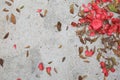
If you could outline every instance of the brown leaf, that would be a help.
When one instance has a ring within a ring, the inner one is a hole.
[[[91,39],[91,45],[92,43],[97,41],[98,37]]]
[[[62,26],[61,22],[58,21],[56,26],[58,31],[61,31],[61,26]]]
[[[26,56],[27,58],[29,55],[29,51],[27,49]]]
[[[8,22],[9,16],[9,15],[6,15],[6,19]]]
[[[16,8],[16,10],[19,14],[20,13],[20,9]]]
[[[83,44],[85,44],[85,42],[83,38],[81,37],[83,36],[79,36],[80,42]]]
[[[73,14],[74,14],[74,4],[71,4],[70,7],[70,13]]]
[[[118,55],[116,56],[120,57],[120,51],[115,49],[112,49],[115,55]]]
[[[5,8],[2,10],[5,12],[9,12],[9,10]]]
[[[54,70],[57,74],[58,72],[56,68],[55,67]]]
[[[86,31],[86,27],[85,27],[81,30],[77,30],[76,33],[77,36],[83,36],[84,35]]]
[[[60,44],[58,48],[62,48],[62,44],[61,46]]]
[[[44,17],[44,15],[40,13],[40,16],[43,17]]]
[[[30,45],[28,45],[24,48],[30,48]]]
[[[9,2],[7,1],[6,1],[4,2],[9,6],[13,5]]]
[[[3,67],[4,60],[0,58],[0,65]]]
[[[87,59],[87,57],[86,57],[81,54],[78,56],[83,59]]]
[[[98,52],[96,60],[97,59],[99,61],[101,60],[99,59],[103,56],[101,55],[103,54],[99,53]]]
[[[114,65],[112,66],[117,65],[116,59],[113,57],[111,57],[112,65]]]
[[[10,21],[14,24],[16,24],[16,18],[14,14],[11,14],[11,16]]]
[[[79,75],[78,80],[83,80],[82,76],[80,76]]]
[[[3,39],[7,39],[9,35],[9,32],[7,32],[3,38]]]
[[[66,58],[67,57],[63,57],[62,60],[62,62],[64,62]]]
[[[14,2],[14,0],[9,0],[12,2]]]
[[[83,61],[86,63],[90,63],[90,61],[86,60]]]
[[[84,48],[83,47],[79,47],[79,55],[82,54]]]
[[[50,64],[53,62],[51,61],[49,62],[47,63]]]
[[[48,10],[45,9],[44,12],[44,17],[45,17],[48,11]]]

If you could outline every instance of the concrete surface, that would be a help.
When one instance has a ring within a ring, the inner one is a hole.
[[[91,62],[89,63],[84,63],[82,59],[79,58],[78,53],[78,47],[81,45],[78,38],[75,33],[76,29],[71,27],[70,26],[71,21],[77,21],[77,18],[72,18],[77,14],[71,15],[69,12],[69,7],[71,3],[76,3],[80,5],[84,3],[86,3],[90,0],[37,0],[15,0],[12,6],[10,6],[10,7],[5,4],[5,0],[0,0],[0,58],[4,59],[4,64],[3,69],[0,65],[0,80],[17,80],[15,79],[20,78],[23,80],[79,80],[77,79],[79,75],[88,75],[88,77],[84,79],[87,80],[103,80],[103,75],[99,66],[99,64],[96,60],[95,55],[92,57],[87,59]],[[51,74],[53,75],[49,76],[45,71],[39,71],[38,68],[38,63],[43,62],[45,67],[46,66],[51,66],[52,68],[56,68],[58,72],[57,74],[52,70]],[[115,80],[120,80],[120,66],[118,66],[116,72],[117,73],[110,74],[110,75],[107,80],[112,80],[117,79]],[[15,25],[11,23],[9,22],[11,21],[6,21],[5,16],[10,13],[14,13],[17,21]],[[36,10],[40,8],[40,9],[46,9],[48,10],[47,16],[43,18],[40,17],[38,13],[36,13]],[[55,26],[59,20],[62,24],[62,31],[58,32]],[[21,11],[21,13],[16,13],[15,9],[21,6],[24,5],[24,7]],[[2,11],[3,8],[7,8],[11,11],[7,13],[6,13]],[[10,33],[8,38],[7,39],[3,39],[4,35],[8,32]],[[24,49],[26,48],[24,47],[28,45],[32,46],[29,49]],[[28,57],[26,57],[26,52],[27,50],[30,52]],[[66,57],[66,61],[62,62],[62,57]],[[17,47],[15,50],[13,47],[14,43],[15,45],[16,43]],[[78,9],[77,7],[74,12],[77,13]],[[69,26],[69,28],[66,32],[66,26]],[[62,48],[58,48],[60,44],[61,46],[62,44]],[[48,64],[49,61],[52,61],[52,63]],[[96,44],[100,46],[102,45],[98,44]]]

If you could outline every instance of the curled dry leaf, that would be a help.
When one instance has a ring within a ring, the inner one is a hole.
[[[14,14],[11,14],[11,16],[10,21],[14,24],[16,24],[16,18]]]
[[[74,4],[71,4],[70,7],[70,13],[73,14],[74,14]]]
[[[79,55],[82,54],[82,53],[84,49],[83,47],[79,47]]]
[[[19,14],[20,13],[20,9],[16,8],[16,10]]]
[[[13,5],[9,2],[7,1],[6,1],[4,2],[9,6]]]
[[[87,57],[86,57],[81,54],[78,56],[83,59],[87,59]]]
[[[120,56],[120,51],[115,49],[112,49],[112,50],[116,56],[117,55],[119,58]]]
[[[5,12],[9,12],[9,10],[5,8],[2,10]]]
[[[7,32],[3,38],[3,39],[7,39],[9,35],[9,32]]]
[[[67,57],[63,57],[62,60],[62,62],[64,62],[66,58]]]
[[[98,37],[91,39],[91,45],[92,43],[97,41]]]
[[[41,17],[45,17],[44,16],[41,12],[40,15]]]
[[[58,21],[56,26],[58,31],[61,31],[61,26],[62,26],[61,22]]]
[[[101,55],[103,54],[99,53],[98,52],[96,60],[97,59],[99,61],[101,60],[99,59],[103,56]]]
[[[0,65],[3,67],[4,60],[0,58]]]
[[[81,30],[77,30],[76,33],[77,36],[83,36],[84,35],[86,31],[86,27],[85,27]]]
[[[54,70],[57,74],[58,72],[56,68],[55,67]]]

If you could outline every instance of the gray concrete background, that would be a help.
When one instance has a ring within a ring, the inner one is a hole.
[[[81,45],[78,38],[75,33],[76,29],[71,27],[70,25],[71,21],[77,21],[78,18],[72,18],[77,14],[71,15],[69,12],[69,7],[71,3],[76,3],[80,5],[88,2],[91,0],[49,0],[49,3],[48,0],[15,0],[12,6],[10,7],[5,4],[5,0],[0,0],[0,58],[3,58],[5,62],[4,61],[4,65],[3,69],[0,65],[0,80],[15,80],[19,77],[23,80],[79,80],[76,78],[80,75],[88,75],[88,77],[84,79],[87,80],[103,80],[103,75],[99,66],[99,64],[96,60],[96,55],[92,55],[94,56],[87,59],[91,62],[89,63],[84,63],[82,59],[79,58],[78,53],[78,47]],[[52,68],[56,68],[58,72],[57,74],[52,70],[51,74],[53,76],[49,76],[45,71],[42,72],[38,70],[38,63],[43,62],[45,66],[51,66]],[[116,72],[114,73],[110,73],[110,74],[107,80],[112,80],[117,79],[115,80],[120,80],[120,76],[119,69],[120,67],[119,64],[117,68],[116,66]],[[12,14],[10,13],[14,13],[18,22],[15,25],[6,20],[5,17],[8,14]],[[38,13],[36,13],[36,10],[40,8],[40,9],[46,9],[48,10],[47,16],[43,18],[40,17]],[[55,25],[59,20],[62,24],[62,31],[58,32],[55,26]],[[21,11],[21,13],[16,13],[15,9],[21,6],[24,5],[24,7]],[[4,40],[3,38],[4,36],[8,31],[10,34],[8,38]],[[6,13],[2,11],[3,8],[7,8],[11,11],[8,13]],[[30,52],[29,56],[26,59],[26,51],[29,50]],[[62,63],[61,61],[63,57],[67,57],[66,58],[65,62]],[[25,45],[26,47],[27,45],[31,45],[30,49],[25,49]],[[15,44],[17,45],[17,49],[14,49],[13,46]],[[78,9],[78,8],[75,7],[75,13],[77,13]],[[66,26],[69,26],[69,28],[66,32]],[[62,45],[62,48],[58,49],[59,45]],[[100,42],[95,44],[101,46]],[[48,64],[49,61],[52,61],[52,64]]]

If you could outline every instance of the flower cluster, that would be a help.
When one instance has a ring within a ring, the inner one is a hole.
[[[113,68],[108,68],[106,67],[106,63],[102,61],[100,63],[102,70],[102,71],[106,77],[109,75],[109,71],[114,72],[115,72],[115,69]]]
[[[120,18],[116,18],[112,17],[115,15],[113,13],[108,11],[105,7],[102,7],[98,4],[100,4],[100,0],[96,0],[97,2],[88,3],[88,5],[84,5],[84,4],[82,5],[84,9],[83,10],[83,14],[84,12],[83,16],[80,16],[83,18],[80,18],[78,23],[72,22],[71,25],[76,26],[78,25],[76,24],[82,24],[80,25],[85,24],[89,24],[88,28],[90,32],[90,34],[106,34],[110,36],[111,35],[114,33],[118,32],[119,34],[120,32]],[[104,2],[109,2],[112,0],[101,0]]]

